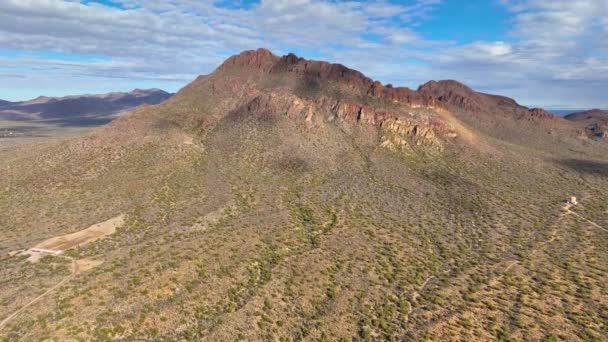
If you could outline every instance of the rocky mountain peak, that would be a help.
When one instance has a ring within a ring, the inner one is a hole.
[[[448,105],[455,106],[467,110],[478,111],[483,108],[483,98],[477,93],[467,86],[459,82],[452,80],[444,80],[436,81],[432,80],[422,85],[418,88],[418,92],[434,98],[438,101]]]
[[[265,72],[269,71],[279,58],[270,51],[264,48],[260,48],[255,50],[250,50],[242,52],[227,59],[217,70],[228,70],[235,67],[247,67],[260,70]]]
[[[411,106],[420,107],[441,106],[430,96],[405,87],[394,87],[390,85],[382,85],[380,81],[375,81],[358,71],[339,64],[322,61],[304,59],[292,53],[280,57],[276,56],[266,49],[258,49],[243,52],[229,58],[218,68],[218,72],[225,72],[237,68],[245,67],[271,74],[285,73],[304,78],[309,81],[326,83],[333,82],[358,94],[371,96],[384,100],[403,103]]]

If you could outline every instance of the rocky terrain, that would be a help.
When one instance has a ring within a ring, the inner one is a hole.
[[[604,111],[599,109],[593,109],[591,110],[582,112],[578,112],[570,114],[565,117],[566,119],[582,125],[584,126],[585,133],[589,136],[606,140],[608,140],[608,111]]]
[[[245,340],[314,341],[491,340],[605,340],[608,336],[608,207],[604,190],[608,184],[607,142],[580,136],[580,125],[538,109],[528,109],[505,97],[479,93],[455,81],[432,81],[415,90],[384,85],[342,65],[303,59],[291,54],[280,57],[261,49],[232,56],[212,73],[202,75],[160,105],[142,106],[85,135],[47,143],[0,148],[0,321],[0,336],[10,340],[149,340],[154,341]],[[123,222],[110,236],[29,262],[20,252],[119,216]],[[74,271],[73,260],[88,260],[86,271]],[[579,204],[565,206],[564,199],[576,195]]]
[[[556,120],[557,117],[541,108],[528,108],[519,104],[512,99],[506,97],[481,93],[474,91],[465,85],[453,80],[445,81],[431,81],[423,85],[418,88],[418,93],[425,94],[429,97],[433,98],[442,103],[453,108],[457,108],[463,111],[478,115],[483,113],[487,114],[502,115],[507,115],[516,120]]]

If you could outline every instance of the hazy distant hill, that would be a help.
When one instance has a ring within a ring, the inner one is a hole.
[[[96,95],[80,95],[61,97],[39,97],[33,100],[13,103],[4,101],[0,102],[0,119],[26,121],[43,121],[47,123],[69,126],[84,126],[104,124],[112,120],[120,113],[144,104],[158,104],[169,98],[171,94],[159,89],[151,89],[143,90],[137,89],[127,93],[120,92]]]
[[[608,111],[599,109],[592,109],[587,111],[575,112],[564,117],[567,119],[573,121],[599,120],[608,120]]]
[[[581,110],[565,109],[551,109],[550,112],[556,115],[563,117],[570,114]]]

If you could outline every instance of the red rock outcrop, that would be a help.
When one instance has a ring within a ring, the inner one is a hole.
[[[431,96],[408,88],[396,88],[391,85],[384,85],[340,64],[334,64],[321,61],[307,60],[292,54],[278,57],[263,48],[253,51],[247,51],[230,58],[219,67],[216,73],[205,79],[213,91],[221,85],[223,89],[231,84],[238,88],[229,92],[236,94],[246,94],[232,112],[260,116],[284,115],[293,119],[301,120],[309,127],[320,127],[331,121],[336,121],[351,125],[371,125],[377,127],[382,136],[382,145],[391,148],[403,148],[412,144],[431,146],[441,149],[442,139],[448,137],[453,138],[456,134],[443,134],[451,132],[450,126],[431,114],[435,107],[445,107]],[[232,78],[239,74],[248,75],[243,69],[252,71],[264,79],[263,75],[290,75],[298,82],[308,82],[320,88],[337,86],[351,96],[335,97],[329,92],[312,92],[306,95],[293,90],[294,83],[274,83],[261,89],[254,83],[235,82]],[[420,107],[430,110],[429,114],[422,115],[415,110]],[[188,88],[193,91],[198,88],[193,86]]]
[[[227,70],[234,66],[249,67],[259,71],[270,73],[289,73],[305,77],[310,77],[317,81],[324,82],[336,82],[360,93],[381,99],[401,103],[415,107],[426,107],[443,106],[432,97],[405,87],[394,87],[390,85],[383,86],[379,81],[374,81],[358,71],[348,68],[343,65],[330,63],[322,61],[308,60],[299,57],[292,53],[279,58],[266,49],[259,49],[254,51],[246,51],[238,55],[231,57],[222,64],[218,70]]]
[[[537,121],[554,120],[558,117],[540,108],[530,108],[520,105],[512,99],[507,97],[477,92],[466,86],[454,80],[446,80],[444,81],[430,81],[418,88],[418,92],[433,98],[449,107],[455,108],[473,114],[483,113],[495,115],[511,115],[515,120],[532,121]]]
[[[262,71],[268,72],[278,60],[279,58],[266,49],[261,48],[256,50],[245,51],[237,55],[235,55],[227,59],[217,70],[228,70],[234,67],[248,67]]]
[[[359,124],[376,126],[386,133],[383,138],[383,147],[403,147],[411,144],[431,146],[441,150],[442,144],[438,136],[450,132],[450,127],[437,118],[422,117],[414,114],[401,111],[394,111],[376,108],[354,102],[334,99],[324,96],[313,98],[304,98],[285,92],[278,91],[261,94],[236,109],[236,112],[260,116],[284,115],[292,119],[301,120],[310,127],[317,126],[323,126],[326,121],[337,121],[353,125]]]

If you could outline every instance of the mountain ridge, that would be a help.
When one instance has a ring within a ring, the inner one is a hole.
[[[336,81],[345,85],[350,89],[358,91],[362,94],[369,95],[388,100],[402,102],[411,105],[422,105],[433,106],[435,102],[411,89],[404,87],[394,87],[389,84],[384,86],[380,81],[375,81],[358,71],[337,63],[331,63],[324,61],[310,60],[299,57],[292,53],[279,57],[266,49],[257,49],[243,52],[229,58],[217,69],[223,71],[233,67],[247,67],[270,74],[285,72],[303,76],[313,77],[321,81]]]
[[[235,67],[246,67],[266,73],[288,72],[306,76],[316,77],[323,81],[329,80],[342,82],[351,88],[376,97],[415,106],[441,107],[445,109],[449,106],[455,107],[465,110],[478,110],[490,112],[496,111],[496,107],[508,108],[521,119],[553,120],[559,118],[542,108],[529,108],[519,104],[513,99],[504,96],[477,92],[460,82],[453,80],[430,81],[421,85],[415,90],[405,87],[395,87],[391,84],[384,85],[379,81],[375,81],[358,71],[339,64],[301,58],[292,53],[279,57],[275,55],[269,50],[261,48],[261,49],[245,51],[228,59],[217,70],[225,70]]]
[[[40,96],[31,100],[8,103],[0,107],[0,118],[19,121],[41,120],[62,123],[67,125],[92,124],[100,124],[109,122],[119,113],[127,111],[144,104],[159,104],[173,95],[159,89],[136,89],[129,92],[116,92],[101,94],[87,94],[56,97]]]
[[[586,111],[574,112],[565,116],[566,119],[573,120],[573,121],[594,118],[599,118],[608,117],[608,110],[604,110],[596,108],[592,109]]]
[[[373,80],[362,73],[340,64],[304,59],[292,53],[279,57],[266,49],[245,51],[230,57],[210,74],[200,76],[183,88],[161,108],[181,107],[188,102],[189,111],[171,109],[165,118],[178,126],[203,128],[213,125],[230,111],[252,109],[274,113],[285,112],[292,116],[298,116],[310,126],[322,126],[327,122],[337,119],[357,123],[365,123],[399,131],[399,137],[388,133],[395,141],[383,141],[380,145],[399,149],[411,145],[430,143],[441,150],[444,143],[458,142],[460,136],[477,148],[483,145],[470,128],[474,126],[510,128],[514,133],[523,129],[537,132],[538,126],[550,134],[576,135],[568,126],[568,122],[549,113],[542,109],[526,107],[507,97],[476,92],[467,86],[454,80],[430,81],[413,90],[406,87],[396,87]],[[194,115],[210,110],[209,115]],[[453,93],[460,97],[454,101]],[[400,128],[394,126],[395,121]]]
[[[511,114],[515,119],[522,120],[556,120],[559,118],[542,108],[531,108],[518,104],[514,99],[499,95],[477,92],[465,85],[455,80],[445,80],[441,81],[430,81],[420,86],[417,91],[433,96],[440,102],[452,107],[456,107],[462,110],[474,112],[484,112],[492,114],[503,113]]]

